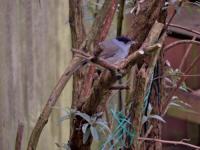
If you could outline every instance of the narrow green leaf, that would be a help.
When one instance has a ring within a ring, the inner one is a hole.
[[[147,117],[150,118],[156,119],[164,123],[166,123],[166,122],[161,116],[157,115],[151,115]]]
[[[168,105],[171,106],[182,107],[180,108],[184,107],[179,104],[174,102],[172,102]]]
[[[152,110],[153,109],[151,104],[149,102],[148,109],[147,116],[151,114]]]
[[[107,122],[103,121],[98,119],[96,122],[96,124],[100,125],[100,126],[104,128],[102,129],[105,129],[109,131],[110,132],[111,132],[109,127],[108,126]]]
[[[91,133],[93,137],[95,140],[99,140],[99,135],[96,128],[92,126],[90,126]]]
[[[76,114],[77,115],[81,117],[88,122],[92,121],[91,120],[90,116],[85,113],[81,113],[80,111],[77,111]]]
[[[90,135],[90,129],[88,128],[86,128],[86,131],[84,135],[83,133],[83,143],[84,145],[87,141]]]
[[[89,125],[89,123],[85,123],[84,125],[83,123],[82,130],[83,134],[85,134],[87,129]]]

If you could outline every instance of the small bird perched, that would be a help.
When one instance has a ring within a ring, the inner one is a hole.
[[[114,65],[116,65],[123,61],[128,55],[131,45],[135,44],[136,42],[133,41],[126,37],[122,36],[109,40],[106,40],[102,42],[99,43],[99,48],[102,50],[99,56],[98,57],[103,59],[108,63]],[[70,73],[72,73],[72,74],[77,71],[80,67],[82,67],[90,61],[85,59],[76,65]]]
[[[130,47],[134,44],[135,44],[135,41],[133,41],[126,37],[122,36],[109,40],[106,40],[100,43],[99,42],[99,46],[102,50],[102,52],[99,57],[104,59],[106,61],[111,64],[115,64],[115,65],[119,63],[125,59],[128,55]]]

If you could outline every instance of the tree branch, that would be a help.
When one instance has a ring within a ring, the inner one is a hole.
[[[22,123],[19,123],[18,126],[16,140],[15,146],[15,150],[21,150],[22,138],[23,138],[24,126]]]
[[[69,9],[70,7],[69,16],[69,20],[71,32],[72,46],[72,48],[76,48],[76,49],[80,48],[80,46],[84,40],[86,36],[83,20],[84,16],[83,18],[82,5],[82,0],[69,0]]]
[[[143,141],[148,141],[157,142],[165,144],[180,145],[186,146],[190,148],[192,148],[196,150],[200,150],[200,147],[199,146],[195,146],[195,145],[184,142],[183,140],[179,141],[174,141],[164,140],[151,138],[147,138],[139,137],[138,140]]]
[[[191,43],[196,45],[200,45],[200,42],[199,41],[189,40],[178,40],[180,41],[176,41],[167,45],[168,46],[165,46],[163,50],[166,51],[167,51],[173,47],[174,47],[181,44],[186,44]]]
[[[134,52],[130,55],[129,55],[127,59],[125,59],[123,63],[122,63],[120,67],[121,69],[125,69],[129,67],[130,66],[132,66],[136,64],[139,59],[142,59],[148,55],[153,53],[154,52],[158,49],[161,48],[161,44],[157,43],[159,44],[155,44],[151,46],[142,48]]]
[[[171,24],[170,22],[169,26],[172,27],[179,28],[193,33],[197,35],[200,35],[200,32],[196,30],[191,29],[186,27],[174,24]]]
[[[120,0],[118,1],[119,9],[117,16],[117,37],[120,36],[121,36],[122,32],[123,25],[124,13],[125,0]],[[118,91],[118,111],[124,112],[124,103],[122,97],[122,92],[120,88]],[[122,84],[122,79],[119,79],[118,83],[121,84]]]
[[[107,69],[113,72],[114,72],[118,69],[126,69],[129,67],[127,66],[132,66],[136,64],[137,60],[145,57],[148,56],[153,53],[162,46],[161,44],[157,43],[157,44],[147,47],[142,48],[134,52],[130,55],[124,61],[118,65],[114,65],[107,63],[107,61],[103,59],[98,57],[98,56],[91,55],[82,51],[73,49],[72,51],[80,55],[77,56],[85,59],[86,60],[90,61]]]
[[[86,36],[85,28],[84,27],[84,23],[83,18],[84,20],[83,9],[83,1],[81,0],[69,0],[69,20],[71,35],[72,48],[74,48],[79,49]],[[74,100],[78,99],[79,96],[82,88],[82,84],[81,84],[83,81],[82,75],[84,71],[81,67],[79,70],[74,73],[73,80],[73,88],[72,95],[73,93],[72,107],[73,107],[75,102]]]
[[[193,44],[191,43],[190,43],[187,48],[185,53],[179,66],[179,68],[182,72],[183,71],[183,67],[190,52],[192,48]],[[195,41],[196,37],[195,35],[192,39],[192,41]]]

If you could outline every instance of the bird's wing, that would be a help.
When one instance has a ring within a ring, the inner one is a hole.
[[[105,41],[104,41],[100,43],[99,42],[99,47],[103,50],[101,54],[100,53],[100,57],[104,58],[104,59],[112,57],[118,52],[119,48],[115,43],[114,44],[112,40],[107,40]]]

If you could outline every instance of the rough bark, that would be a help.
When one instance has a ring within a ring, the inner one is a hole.
[[[148,68],[142,67],[137,74],[136,78],[134,82],[136,82],[137,83],[131,85],[135,86],[135,88],[135,90],[131,90],[128,94],[127,102],[130,103],[131,103],[131,109],[129,110],[130,112],[131,121],[133,124],[134,129],[135,133],[135,139],[141,135],[142,127],[141,120],[142,122],[142,117],[144,114],[144,100],[146,97],[146,93],[148,92],[148,88],[151,84],[151,77],[154,71],[155,65],[157,61],[160,52],[160,48],[158,48],[150,57],[148,63]],[[156,22],[152,28],[148,36],[143,44],[146,45],[151,45],[153,44],[158,40],[160,35],[163,28],[163,24]],[[132,147],[137,150],[138,149],[140,149],[140,145],[137,140],[134,140],[134,143]],[[126,141],[129,143],[131,143],[131,141]],[[134,87],[129,87],[132,89],[134,88]]]
[[[103,40],[106,36],[110,27],[116,8],[117,4],[116,0],[108,0],[106,1],[105,1],[93,24],[90,32],[87,36],[85,47],[87,50],[94,51],[97,47],[97,43],[98,43]],[[82,130],[77,130],[77,128],[80,128],[82,124],[83,120],[80,119],[82,118],[75,118],[73,126],[73,130],[71,133],[69,144],[72,150],[79,149],[90,149],[91,141],[92,141],[91,136],[85,145],[84,143],[83,145],[83,137]],[[78,99],[77,98],[76,107],[77,108],[83,112],[87,112],[81,108],[83,104],[87,101],[89,101],[85,98],[88,97],[87,94],[92,92],[90,84],[93,79],[94,67],[90,67],[88,72],[86,75],[85,82],[83,82],[83,88],[81,93],[82,97]],[[95,108],[93,105],[92,106],[87,109],[90,109]],[[87,114],[91,114],[93,113],[89,113]]]
[[[141,8],[139,13],[137,16],[133,16],[133,18],[131,22],[131,28],[129,33],[128,31],[128,36],[137,41],[139,43],[133,47],[132,51],[133,51],[139,47],[143,42],[150,29],[155,21],[155,20],[164,21],[166,17],[166,14],[161,10],[163,5],[164,1],[151,0],[151,1],[146,0],[141,4]],[[153,132],[156,133],[156,138],[161,138],[161,132],[159,122],[154,123],[154,127],[159,127],[159,128],[158,132]],[[155,146],[155,143],[151,143],[151,145]],[[144,63],[142,61],[138,63],[140,64]],[[133,71],[129,73],[132,74],[135,72]],[[131,76],[130,74],[129,76]],[[145,44],[144,45],[145,47]]]
[[[71,32],[71,34],[72,48],[77,49],[79,49],[86,36],[83,20],[82,2],[82,0],[69,0],[69,20]],[[77,99],[79,99],[80,95],[81,88],[82,88],[83,74],[84,73],[82,68],[81,68],[75,72],[73,78],[73,95],[72,106],[73,108],[75,104],[74,104]]]
[[[119,9],[117,16],[117,37],[120,36],[121,36],[122,32],[123,24],[124,14],[125,0],[120,0],[118,1]],[[118,93],[118,110],[124,112],[124,104],[122,96],[122,90],[119,90]],[[122,84],[122,79],[119,79],[118,83],[121,84]]]
[[[155,21],[156,20],[160,20],[161,16],[163,12],[162,13],[162,8],[164,4],[164,1],[160,0],[161,1],[155,0],[145,0],[142,4],[141,2],[140,10],[138,14],[137,15],[133,15],[130,23],[131,25],[129,30],[127,34],[130,38],[136,41],[137,41],[137,44],[132,48],[132,52],[133,51],[137,49],[141,46],[149,32],[151,28]]]

